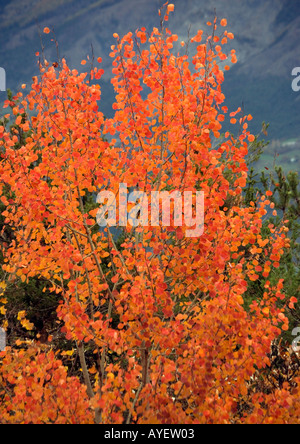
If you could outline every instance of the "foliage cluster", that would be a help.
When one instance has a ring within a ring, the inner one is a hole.
[[[297,230],[295,201],[299,206],[297,178],[292,175],[285,180],[278,169],[279,185],[263,181],[259,190],[247,163],[248,148],[255,140],[248,127],[251,118],[239,109],[229,114],[231,125],[239,125],[239,134],[235,137],[228,132],[221,134],[222,124],[228,114],[221,88],[225,73],[236,60],[235,50],[227,54],[224,47],[235,36],[226,30],[226,19],[210,23],[213,32],[205,40],[202,31],[176,49],[178,37],[165,27],[174,5],[168,4],[160,11],[161,25],[149,34],[144,27],[121,38],[115,33],[116,44],[112,48],[115,101],[113,118],[106,120],[97,107],[102,93],[98,81],[104,73],[92,61],[89,75],[70,69],[64,59],[53,65],[42,58],[39,77],[34,78],[31,90],[25,98],[21,93],[6,102],[12,109],[12,123],[7,113],[0,128],[0,173],[2,281],[1,312],[4,328],[13,328],[7,349],[0,354],[0,417],[2,423],[146,423],[177,424],[208,423],[299,423],[300,403],[299,369],[293,366],[292,382],[289,378],[269,390],[254,380],[273,365],[272,348],[282,333],[289,330],[288,310],[295,311],[297,300],[291,293],[296,285],[283,282],[292,268],[297,274],[297,265],[288,253],[297,250],[296,230],[288,237],[289,228]],[[101,190],[117,191],[121,182],[149,193],[153,190],[205,191],[205,233],[199,238],[186,238],[187,225],[177,227],[172,219],[169,226],[126,227],[117,243],[110,228],[99,230],[95,218],[98,209],[92,198]],[[284,217],[269,221],[269,215],[278,206]]]

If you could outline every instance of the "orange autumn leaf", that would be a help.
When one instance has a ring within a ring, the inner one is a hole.
[[[268,316],[270,312],[269,308],[267,307],[265,307],[262,311],[262,313]]]

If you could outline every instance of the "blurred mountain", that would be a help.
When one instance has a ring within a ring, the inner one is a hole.
[[[213,19],[215,10],[218,18],[228,18],[228,27],[235,35],[233,46],[237,51],[238,63],[226,76],[224,90],[229,107],[236,108],[243,104],[245,111],[254,115],[253,131],[260,131],[262,120],[270,123],[269,136],[272,140],[279,139],[300,138],[300,94],[293,91],[291,87],[292,79],[291,73],[293,68],[300,65],[300,0],[171,0],[175,5],[175,11],[170,17],[169,26],[183,41],[187,38],[189,26],[191,34],[200,28],[206,30],[206,22]],[[70,66],[79,68],[82,59],[93,50],[96,57],[101,56],[106,73],[104,79],[102,108],[107,115],[111,114],[113,90],[110,84],[111,60],[108,56],[111,46],[114,42],[112,34],[117,31],[120,35],[143,26],[150,28],[159,24],[157,11],[164,0],[0,0],[0,66],[6,69],[7,77],[7,86],[15,92],[19,89],[21,84],[31,82],[31,77],[38,73],[35,52],[41,50],[40,31],[46,26],[54,29],[56,37],[59,42],[60,55],[66,57]],[[55,46],[43,35],[46,56],[53,62],[56,57]],[[4,97],[5,93],[0,93],[0,99]]]

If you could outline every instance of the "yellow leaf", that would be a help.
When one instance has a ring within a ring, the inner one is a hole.
[[[20,311],[18,314],[17,320],[20,321],[24,319],[26,315],[26,312],[24,311]]]
[[[74,350],[70,350],[65,352],[64,351],[64,355],[69,356],[73,356],[74,352]]]
[[[34,326],[34,324],[30,323],[27,319],[23,319],[22,321],[21,319],[21,323],[22,327],[29,331],[33,330]]]
[[[0,308],[0,314],[5,315],[7,310],[5,309],[7,308],[1,307]]]
[[[0,295],[3,295],[5,291],[6,287],[6,286],[5,282],[0,282]]]

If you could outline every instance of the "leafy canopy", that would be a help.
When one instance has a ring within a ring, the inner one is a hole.
[[[70,69],[64,59],[51,66],[45,59],[40,62],[40,76],[34,79],[30,92],[25,97],[20,92],[13,108],[16,130],[8,131],[5,124],[0,127],[1,146],[0,189],[4,223],[13,233],[10,241],[3,246],[5,280],[8,285],[14,278],[26,282],[33,278],[45,282],[58,299],[57,318],[60,333],[70,345],[69,351],[61,350],[55,336],[48,338],[48,345],[17,340],[0,355],[0,415],[2,423],[167,423],[294,422],[299,420],[299,387],[283,387],[271,395],[262,392],[249,394],[249,383],[253,374],[268,365],[271,343],[289,326],[283,307],[289,303],[284,294],[282,280],[272,283],[268,279],[290,243],[284,222],[270,228],[266,237],[263,225],[272,193],[269,189],[257,202],[244,203],[242,192],[246,185],[248,143],[255,141],[247,126],[252,117],[238,110],[228,115],[232,125],[239,125],[239,136],[233,137],[229,132],[221,136],[222,123],[228,114],[221,88],[225,73],[236,60],[235,50],[226,54],[226,43],[234,37],[226,29],[227,21],[209,23],[213,32],[205,39],[201,30],[187,42],[182,42],[165,26],[174,5],[167,4],[160,12],[161,26],[148,33],[145,27],[121,38],[116,34],[112,51],[115,98],[113,119],[105,119],[98,106],[102,91],[98,83],[104,72],[92,63],[89,74]],[[101,189],[117,193],[121,182],[150,194],[154,190],[205,191],[205,233],[199,238],[186,238],[186,225],[177,227],[172,219],[169,226],[125,227],[118,244],[109,227],[103,231],[97,227],[95,196]],[[249,283],[263,281],[263,295],[245,310],[244,299]],[[74,357],[80,360],[80,375],[72,376],[72,365],[66,366]],[[252,407],[241,413],[240,404],[248,395]],[[22,311],[18,316],[24,328],[33,328]],[[18,128],[27,136],[21,145]]]

